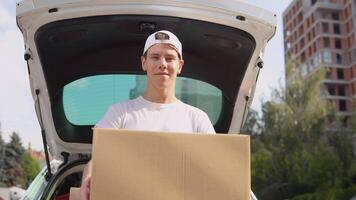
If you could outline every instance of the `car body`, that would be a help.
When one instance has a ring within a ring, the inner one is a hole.
[[[145,40],[150,33],[159,30],[169,30],[176,34],[183,44],[184,68],[177,81],[177,96],[183,101],[198,107],[207,112],[217,132],[231,134],[240,132],[252,101],[258,75],[263,65],[263,52],[267,42],[275,35],[276,25],[276,15],[265,10],[238,1],[220,0],[186,0],[164,1],[150,0],[25,0],[17,4],[17,23],[23,35],[25,47],[24,57],[28,65],[29,80],[37,114],[41,128],[47,160],[47,167],[39,174],[22,199],[65,199],[71,186],[79,186],[82,169],[90,157],[92,136],[91,129],[105,112],[109,105],[115,102],[136,97],[144,91],[145,77],[140,65],[140,60]],[[54,160],[49,162],[49,153]]]
[[[25,190],[19,187],[13,186],[8,188],[2,187],[0,187],[0,200],[8,200],[6,199],[13,200],[19,200],[23,195],[24,197]]]

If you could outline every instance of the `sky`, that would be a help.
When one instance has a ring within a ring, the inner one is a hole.
[[[39,124],[35,113],[34,104],[30,91],[29,78],[27,71],[27,66],[23,58],[24,50],[24,46],[22,34],[17,27],[15,17],[16,16],[15,5],[18,0],[0,0],[0,119],[2,136],[7,143],[9,140],[9,135],[13,132],[17,132],[20,136],[25,147],[30,143],[33,149],[42,150],[43,147]],[[265,51],[264,66],[260,73],[252,106],[253,109],[260,110],[261,102],[269,99],[272,89],[284,84],[284,61],[283,44],[282,13],[292,0],[241,0],[247,3],[263,8],[277,14],[278,21],[276,34],[267,45]]]

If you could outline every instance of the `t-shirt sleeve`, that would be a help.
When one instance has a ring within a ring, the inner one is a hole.
[[[121,128],[122,126],[122,114],[119,113],[123,113],[122,112],[113,106],[111,106],[102,118],[95,126],[95,128]]]
[[[214,128],[208,116],[205,112],[201,111],[200,120],[200,122],[198,126],[198,131],[196,132],[201,133],[208,134],[212,134],[216,133]]]

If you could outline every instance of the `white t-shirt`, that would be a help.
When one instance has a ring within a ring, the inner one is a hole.
[[[136,130],[158,131],[179,132],[210,133],[216,133],[206,113],[197,108],[184,103],[179,100],[173,103],[165,104],[154,103],[147,100],[141,96],[135,99],[122,102],[115,104],[110,107],[105,115],[96,125],[96,127],[103,128],[131,129]]]

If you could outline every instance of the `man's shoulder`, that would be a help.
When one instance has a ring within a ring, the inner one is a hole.
[[[196,115],[205,115],[206,113],[202,110],[199,108],[185,103],[181,101],[181,106],[186,110]]]
[[[134,99],[124,100],[116,103],[112,105],[111,104],[111,109],[121,109],[130,107],[134,105],[135,105],[136,101],[137,103],[137,98]]]
[[[183,104],[181,105],[185,107],[185,110],[188,110],[188,112],[193,123],[195,128],[194,127],[195,132],[202,133],[215,133],[214,127],[213,126],[211,122],[207,113],[199,108],[182,102]]]

